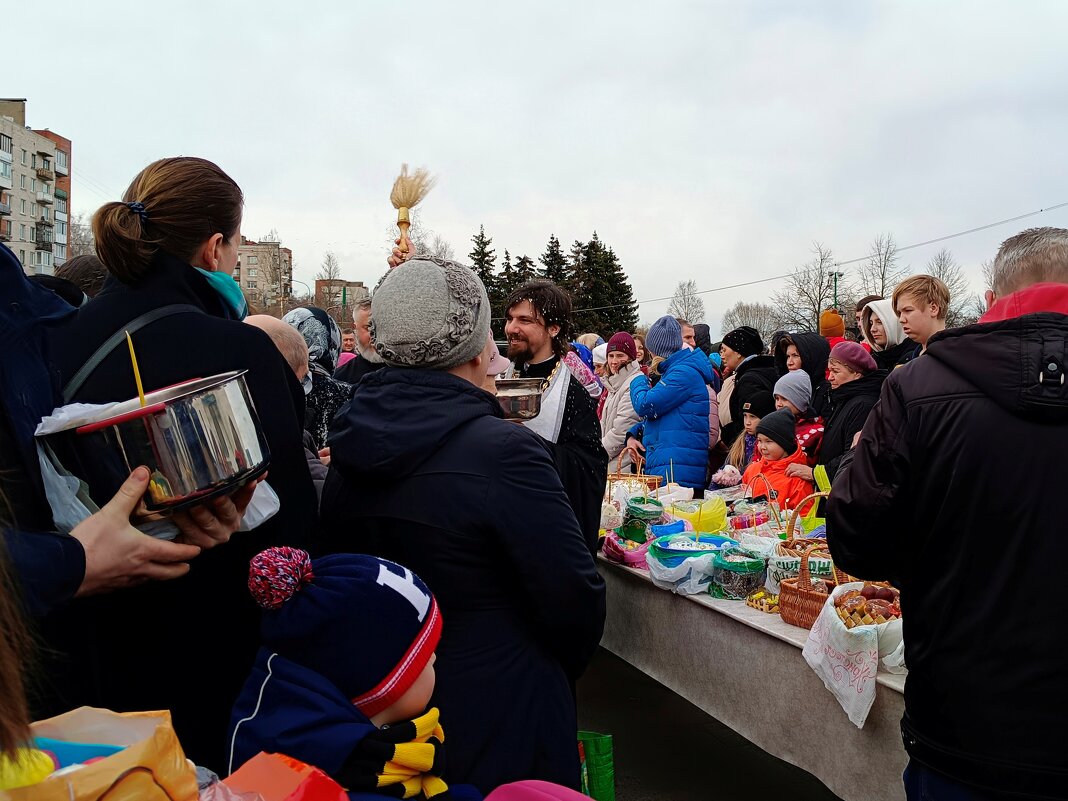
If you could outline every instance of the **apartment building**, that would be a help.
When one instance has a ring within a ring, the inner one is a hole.
[[[316,279],[314,296],[316,305],[328,311],[340,310],[340,316],[344,319],[350,319],[351,312],[360,301],[369,297],[371,291],[360,281]]]
[[[283,302],[292,295],[292,251],[275,241],[256,242],[242,237],[238,255],[238,265],[234,272],[234,276],[251,302],[262,309]]]
[[[69,242],[70,167],[71,141],[46,129],[38,131],[26,126],[26,99],[0,99],[0,240],[14,251],[28,273],[53,274],[56,266],[66,260]]]

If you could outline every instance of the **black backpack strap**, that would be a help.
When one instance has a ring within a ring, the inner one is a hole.
[[[114,349],[124,342],[127,332],[131,335],[154,322],[177,314],[188,313],[205,314],[204,310],[196,306],[188,304],[173,304],[155,309],[136,318],[117,331],[99,347],[63,388],[63,403],[67,405],[104,359],[108,357]]]

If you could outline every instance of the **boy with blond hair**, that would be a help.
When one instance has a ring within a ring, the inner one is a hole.
[[[932,336],[946,328],[946,320],[950,299],[950,292],[945,283],[936,277],[928,275],[917,275],[909,278],[902,282],[895,288],[892,298],[893,310],[897,315],[906,336],[916,342],[918,346],[915,351],[906,361],[913,359],[925,352],[928,342]]]

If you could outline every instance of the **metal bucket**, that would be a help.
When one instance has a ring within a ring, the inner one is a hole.
[[[90,497],[99,505],[108,502],[135,467],[146,466],[151,472],[151,482],[134,517],[154,518],[233,491],[265,471],[271,456],[244,378],[245,371],[235,371],[203,379],[197,379],[146,394],[144,407],[136,397],[108,410],[102,419],[43,436],[44,444],[61,467],[87,484]]]
[[[496,379],[496,396],[503,411],[505,419],[523,421],[535,418],[540,413],[544,379]]]

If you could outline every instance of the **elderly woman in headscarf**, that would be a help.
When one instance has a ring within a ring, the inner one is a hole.
[[[347,403],[352,391],[351,385],[332,378],[341,350],[341,333],[338,325],[323,309],[315,307],[302,307],[289,311],[282,320],[292,326],[301,334],[308,346],[309,354],[309,371],[302,382],[307,396],[304,429],[311,434],[317,449],[325,447],[331,423],[338,410]]]

